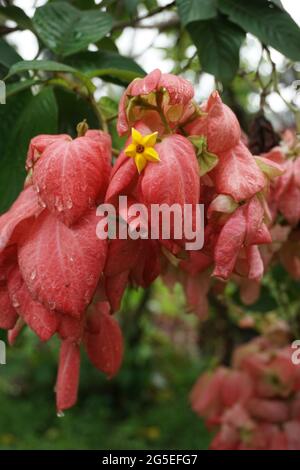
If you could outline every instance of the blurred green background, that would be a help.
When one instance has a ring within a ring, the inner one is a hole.
[[[196,320],[193,316],[184,314],[184,308],[178,313],[183,301],[181,290],[178,285],[173,294],[169,294],[159,280],[154,287],[150,301],[148,293],[141,290],[128,292],[123,303],[123,310],[117,317],[124,324],[126,346],[124,363],[118,376],[109,381],[83,357],[78,404],[61,418],[56,416],[54,389],[57,363],[58,343],[55,339],[47,344],[41,344],[29,330],[23,333],[14,347],[7,349],[7,365],[0,365],[0,449],[200,449],[208,447],[209,435],[201,421],[192,411],[188,402],[189,392],[202,367],[198,352]],[[165,313],[160,315],[162,306]],[[1,339],[6,339],[2,333]]]

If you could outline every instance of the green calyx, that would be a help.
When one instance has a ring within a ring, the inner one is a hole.
[[[218,156],[208,151],[207,146],[207,139],[204,135],[199,136],[189,136],[188,139],[194,146],[196,150],[196,154],[199,166],[200,177],[209,172],[217,165],[219,160]]]

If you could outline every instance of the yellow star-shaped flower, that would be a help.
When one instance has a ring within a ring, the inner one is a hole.
[[[132,142],[125,150],[125,155],[134,159],[136,165],[139,173],[144,169],[148,161],[153,162],[158,162],[160,161],[158,153],[154,148],[157,139],[158,131],[144,136],[138,131],[134,128],[132,128]]]

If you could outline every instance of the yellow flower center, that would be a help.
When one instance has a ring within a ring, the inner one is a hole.
[[[126,156],[133,158],[137,167],[139,174],[144,169],[148,162],[158,162],[160,161],[158,153],[154,147],[156,143],[158,133],[156,132],[144,136],[138,131],[134,128],[132,128],[132,143],[129,144],[124,151]]]

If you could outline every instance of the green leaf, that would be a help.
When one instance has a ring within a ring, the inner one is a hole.
[[[21,58],[17,53],[14,48],[10,46],[7,42],[0,38],[0,64],[6,68],[7,69],[8,69],[15,63],[21,60]]]
[[[90,78],[98,76],[105,80],[122,85],[127,84],[135,78],[144,76],[145,74],[144,70],[132,59],[127,57],[122,56],[115,52],[101,51],[91,52],[93,51],[88,51],[77,54],[71,57],[67,60],[68,64],[84,73],[84,74]]]
[[[95,10],[80,11],[66,2],[56,2],[48,4],[37,9],[33,19],[34,26],[38,35],[48,48],[60,56],[68,56],[87,48],[89,44],[96,42],[103,38],[110,30],[112,25],[112,17],[99,9]]]
[[[26,105],[31,95],[29,92],[23,92],[17,97],[13,97],[7,100],[6,104],[0,106],[0,123],[1,121],[0,130],[0,164],[3,159],[5,154],[5,149],[8,143],[6,140],[19,116],[22,112],[22,110]]]
[[[194,145],[198,162],[200,176],[204,176],[205,174],[209,172],[217,165],[219,160],[218,156],[208,151],[207,146],[207,140],[205,136],[201,135],[193,135],[187,138]]]
[[[81,72],[68,65],[59,63],[54,61],[40,60],[35,60],[33,61],[22,61],[15,64],[11,67],[8,74],[5,78],[5,80],[17,74],[20,74],[27,71],[33,71],[56,72],[61,72],[70,73],[79,78],[91,93],[96,89],[90,79]]]
[[[29,143],[32,137],[39,134],[46,133],[57,133],[57,117],[58,119],[57,107],[54,94],[51,88],[44,88],[38,95],[32,96],[27,90],[9,99],[6,105],[0,106],[0,120],[1,124],[0,133],[0,149],[1,153],[0,168],[0,211],[6,210],[11,204],[22,188],[24,182],[25,174],[24,168],[26,155]]]
[[[109,37],[105,37],[96,43],[96,47],[97,46],[99,50],[105,50],[109,51],[116,52],[118,53],[118,49],[116,45],[113,40]]]
[[[197,48],[200,61],[203,70],[213,75],[224,83],[229,82],[234,78],[239,65],[239,51],[242,43],[245,37],[245,33],[237,26],[221,16],[213,19],[195,22],[188,25],[187,28],[193,41]]]
[[[126,137],[120,137],[117,132],[116,127],[116,119],[110,119],[117,116],[118,112],[118,102],[109,97],[105,96],[100,98],[98,102],[98,106],[100,107],[102,113],[105,118],[110,120],[108,124],[110,134],[112,139],[113,147],[116,149],[120,150],[125,146]]]
[[[205,20],[213,18],[217,16],[217,0],[175,0],[178,8],[179,15],[183,24],[186,25],[192,22],[201,20]]]
[[[270,1],[276,5],[281,9],[284,10],[284,8],[282,4],[281,0],[268,0]]]
[[[68,90],[61,88],[55,88],[55,95],[59,111],[59,133],[66,133],[76,138],[76,125],[86,119],[90,128],[99,128],[99,123],[92,107],[83,99],[76,94]]]
[[[126,11],[130,14],[128,15],[132,15],[136,14],[137,9],[139,1],[140,0],[124,0],[124,4]]]
[[[251,2],[243,2],[239,0],[219,0],[219,7],[222,12],[230,17],[228,18],[241,27],[247,32],[249,32],[256,36],[264,43],[273,47],[286,56],[295,61],[300,61],[300,29],[287,12],[283,11],[274,4],[267,2],[263,2],[260,0],[251,0]]]
[[[16,6],[0,6],[0,15],[5,18],[9,20],[13,20],[21,29],[25,30],[27,29],[32,30],[32,24],[31,20],[25,13],[22,9]]]
[[[118,103],[111,98],[107,96],[103,96],[105,97],[101,97],[98,103],[105,118],[110,118],[114,116],[118,113]]]
[[[27,79],[29,80],[24,80],[13,83],[6,86],[6,98],[10,98],[9,97],[28,89],[32,87],[32,86],[40,83],[40,81],[35,79]]]
[[[95,8],[95,4],[94,0],[71,0],[71,3],[76,7],[83,10],[87,10],[90,9]]]
[[[6,79],[16,74],[19,74],[28,71],[37,71],[56,72],[60,72],[73,73],[77,71],[75,69],[67,65],[52,61],[42,60],[34,60],[32,61],[21,61],[14,64],[10,69]]]

